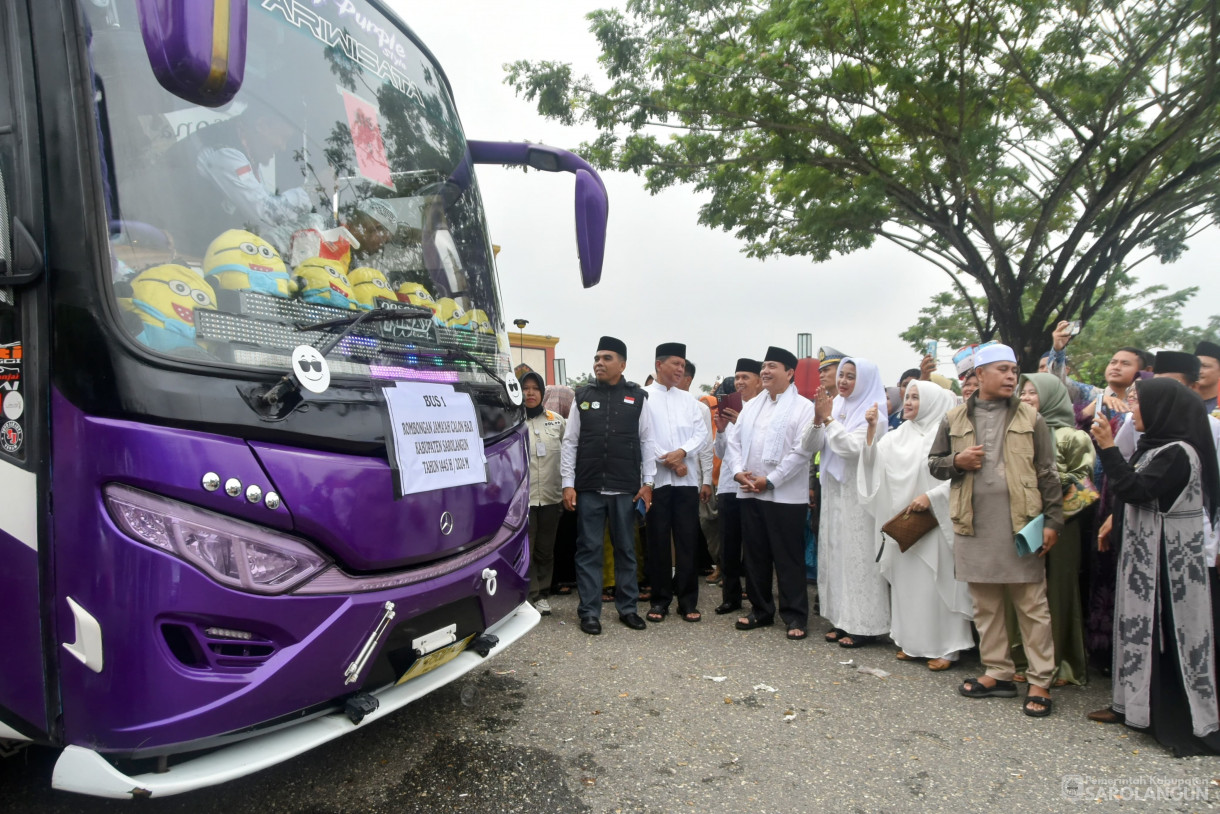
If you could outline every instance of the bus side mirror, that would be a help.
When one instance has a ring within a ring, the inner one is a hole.
[[[577,240],[583,287],[590,288],[600,281],[603,263],[608,219],[608,199],[599,179],[583,169],[578,169],[576,173],[575,210]]]
[[[608,223],[608,198],[604,184],[594,168],[578,155],[562,149],[536,144],[507,142],[467,141],[471,164],[524,165],[542,171],[553,172],[566,171],[576,175],[575,214],[578,252],[583,286],[589,288],[599,283],[601,277]],[[461,165],[450,178],[465,178],[467,167]]]
[[[207,107],[219,107],[231,101],[243,83],[246,54],[248,13],[246,0],[136,0],[141,30],[150,65],[157,80],[168,91],[185,100]]]

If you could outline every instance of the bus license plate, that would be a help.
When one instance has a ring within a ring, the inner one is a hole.
[[[475,634],[471,634],[466,638],[418,658],[396,683],[401,684],[411,679],[435,669],[450,661],[466,649]]]

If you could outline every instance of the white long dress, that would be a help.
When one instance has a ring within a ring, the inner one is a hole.
[[[920,388],[921,414],[863,449],[858,470],[858,490],[863,506],[873,516],[873,540],[879,544],[882,537],[881,527],[919,496],[926,494],[939,525],[903,554],[894,540],[886,538],[878,571],[890,585],[891,618],[890,633],[896,644],[907,654],[922,658],[956,658],[957,652],[973,646],[971,627],[973,608],[967,584],[954,579],[953,532],[949,512],[949,482],[934,479],[928,469],[927,454],[943,415],[954,405],[951,396],[940,403],[937,391],[949,395],[935,384],[917,381],[909,386]]]
[[[855,636],[885,635],[890,629],[890,605],[889,588],[875,562],[879,542],[871,517],[863,507],[857,487],[857,471],[868,427],[849,432],[836,420],[823,429],[813,428],[806,436],[808,446],[815,449],[831,449],[843,459],[842,481],[825,471],[821,473],[821,508],[818,542],[818,585],[820,612],[833,626]]]

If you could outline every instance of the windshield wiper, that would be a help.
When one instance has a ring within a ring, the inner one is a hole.
[[[433,312],[429,309],[417,306],[408,307],[389,309],[380,307],[369,311],[311,324],[297,324],[296,329],[300,332],[326,330],[342,327],[345,329],[328,342],[315,348],[325,357],[344,338],[360,325],[366,322],[412,319],[433,318]]]
[[[430,309],[416,306],[389,309],[381,307],[334,319],[310,324],[296,324],[298,332],[317,331],[326,331],[342,328],[333,338],[315,346],[321,356],[325,357],[347,336],[355,329],[366,322],[430,319],[434,316]],[[261,393],[254,392],[241,394],[260,414],[267,412],[280,405],[289,397],[295,397],[289,411],[301,400],[300,385],[291,371]]]

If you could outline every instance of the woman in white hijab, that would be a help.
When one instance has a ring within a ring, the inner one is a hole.
[[[946,670],[958,657],[958,651],[974,646],[971,631],[972,603],[967,584],[954,579],[953,532],[949,511],[949,482],[933,479],[926,460],[942,419],[957,402],[953,393],[929,381],[913,381],[908,385],[903,402],[904,423],[878,440],[874,431],[886,425],[886,418],[870,407],[865,417],[869,427],[858,473],[858,489],[863,505],[874,516],[874,537],[883,547],[879,562],[882,575],[890,583],[891,635],[900,648],[897,659],[928,659],[929,670]],[[881,532],[882,526],[905,509],[916,512],[932,512],[939,524],[905,552],[901,552],[896,542]]]
[[[833,400],[824,392],[817,398],[814,421],[807,427],[801,442],[806,450],[820,454],[821,510],[819,527],[818,584],[820,612],[834,626],[825,638],[844,647],[858,647],[890,631],[889,589],[875,564],[877,545],[871,516],[862,508],[857,487],[857,469],[868,431],[865,414],[871,406],[886,404],[886,392],[876,365],[864,359],[848,357],[840,363],[837,376],[837,394]],[[879,425],[878,434],[886,429]]]

